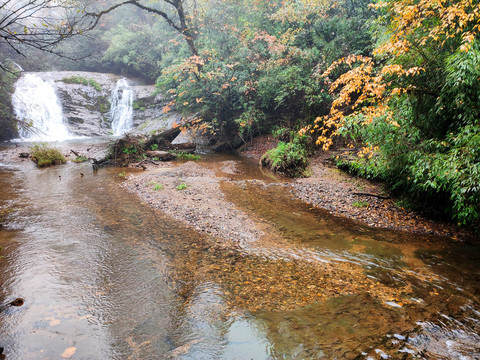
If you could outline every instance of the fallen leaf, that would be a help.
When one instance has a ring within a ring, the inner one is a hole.
[[[76,348],[74,347],[69,347],[71,348],[67,348],[62,354],[62,358],[66,358],[67,359],[72,357],[76,352]]]
[[[60,320],[56,319],[53,320],[49,322],[50,326],[56,326],[60,324]]]

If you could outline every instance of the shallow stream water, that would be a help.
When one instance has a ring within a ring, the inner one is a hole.
[[[240,254],[230,249],[213,248],[211,239],[151,208],[120,188],[119,168],[103,168],[94,174],[89,164],[69,164],[40,170],[30,163],[0,165],[0,207],[10,210],[4,228],[0,228],[0,300],[3,305],[20,296],[26,302],[20,307],[3,306],[0,316],[0,341],[7,359],[261,359],[381,359],[385,358],[480,359],[480,250],[476,247],[451,243],[432,237],[371,229],[316,209],[294,199],[272,174],[264,174],[250,161],[234,157],[210,157],[199,164],[218,170],[217,161],[228,159],[236,162],[242,175],[232,176],[237,182],[224,182],[221,187],[228,200],[252,217],[263,220],[282,242],[276,257],[259,247]],[[335,273],[346,288],[360,276],[371,282],[373,290],[335,293],[319,301],[310,300],[301,289],[307,286],[328,286],[319,283],[307,285],[310,269],[323,263],[356,266],[362,271],[353,279],[343,272]],[[391,288],[395,298],[383,297],[378,291]],[[265,239],[265,248],[272,249],[274,240]],[[262,306],[252,306],[252,292]],[[286,307],[276,293],[285,294]]]

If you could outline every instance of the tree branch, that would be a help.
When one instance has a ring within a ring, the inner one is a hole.
[[[86,13],[86,15],[91,16],[95,18],[94,22],[89,29],[93,29],[98,23],[101,18],[105,15],[123,6],[128,5],[132,5],[137,7],[148,12],[150,12],[160,16],[164,18],[167,23],[178,32],[183,33],[182,29],[174,23],[172,19],[164,12],[160,10],[149,7],[139,3],[138,0],[128,0],[101,11],[97,13]],[[176,5],[171,2],[172,1],[164,0],[166,2],[174,6]]]

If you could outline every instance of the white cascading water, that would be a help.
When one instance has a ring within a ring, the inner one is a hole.
[[[111,101],[111,113],[113,134],[116,136],[122,135],[132,128],[133,124],[133,97],[134,93],[132,88],[128,84],[127,79],[123,78],[118,80],[115,88],[112,92]]]
[[[61,105],[52,85],[45,81],[35,74],[28,73],[24,73],[15,84],[15,91],[12,97],[12,102],[15,114],[18,119],[30,125],[26,128],[19,129],[19,135],[23,140],[32,141],[49,141],[64,140],[72,137],[69,132],[65,124]]]

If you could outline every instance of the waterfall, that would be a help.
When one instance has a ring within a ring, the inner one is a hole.
[[[18,71],[24,72],[24,69],[18,64],[14,62],[13,64],[20,70]]]
[[[15,84],[15,91],[12,97],[12,103],[14,108],[14,112],[17,118],[29,125],[28,128],[19,128],[19,135],[23,140],[32,141],[42,140],[47,141],[64,140],[72,137],[63,121],[63,114],[61,105],[52,85],[45,81],[35,74],[28,73],[24,73]]]
[[[132,88],[128,84],[127,79],[123,78],[118,80],[115,88],[112,92],[111,101],[111,108],[112,128],[114,136],[122,135],[132,128],[133,124],[133,97],[134,93]]]

